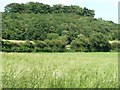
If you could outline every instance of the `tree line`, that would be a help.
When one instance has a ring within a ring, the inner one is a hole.
[[[25,42],[13,42],[6,40],[4,41],[3,39],[2,44],[2,51],[5,52],[102,52],[117,51],[118,53],[120,47],[120,43],[115,42],[111,43],[108,42],[103,35],[98,35],[100,34],[96,35],[94,35],[91,39],[87,38],[86,39],[83,35],[82,38],[78,39],[72,41],[70,45],[66,45],[68,44],[66,42],[61,40],[62,39],[54,39],[50,40],[46,39],[45,41],[35,40],[33,41],[25,40]],[[100,39],[102,38],[104,38],[104,39]],[[101,38],[99,37],[101,36]]]
[[[5,6],[5,12],[8,13],[21,13],[19,14],[26,13],[30,13],[41,14],[56,13],[72,13],[82,16],[87,16],[94,17],[95,13],[94,12],[96,11],[85,8],[87,7],[82,8],[78,6],[74,5],[68,6],[60,4],[55,5],[51,6],[50,5],[37,2],[30,2],[23,4],[24,3],[18,4],[20,3],[12,3]]]

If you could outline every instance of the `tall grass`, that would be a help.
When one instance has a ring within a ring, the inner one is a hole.
[[[3,57],[3,68],[2,79],[3,87],[6,88],[117,88],[118,86],[118,62],[117,53],[2,53]]]

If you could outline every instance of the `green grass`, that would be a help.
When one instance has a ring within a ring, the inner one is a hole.
[[[4,88],[117,88],[118,86],[118,54],[116,53],[2,53],[2,59],[3,61],[2,66],[3,64],[2,83]]]

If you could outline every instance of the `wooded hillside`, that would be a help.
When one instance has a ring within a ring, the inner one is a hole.
[[[117,26],[118,25],[111,21],[106,21],[101,18],[98,19],[94,18],[95,13],[94,10],[90,10],[85,7],[86,8],[81,8],[80,6],[70,5],[72,6],[67,6],[59,4],[60,5],[55,5],[51,6],[46,4],[35,2],[28,2],[30,3],[23,4],[13,3],[6,5],[5,10],[5,12],[3,12],[3,24],[2,37],[3,39],[14,40],[34,40],[32,41],[38,40],[44,42],[50,46],[48,47],[51,47],[55,45],[55,43],[60,43],[58,44],[59,46],[61,42],[63,46],[64,44],[64,48],[66,45],[70,45],[72,50],[77,51],[110,51],[111,47],[109,41],[120,39],[118,32]]]

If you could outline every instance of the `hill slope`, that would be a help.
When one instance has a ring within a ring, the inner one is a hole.
[[[37,6],[41,6],[42,5],[46,7],[46,5],[45,4],[35,3],[30,3],[24,4],[21,6],[22,4],[11,3],[13,4],[10,4],[5,7],[5,11],[3,14],[3,26],[2,37],[3,39],[12,40],[33,40],[31,41],[38,40],[42,42],[38,43],[43,45],[43,43],[48,45],[48,47],[53,47],[55,50],[54,45],[57,49],[58,45],[62,45],[59,47],[62,48],[66,46],[66,45],[70,45],[73,50],[78,51],[110,51],[110,48],[109,41],[112,41],[118,39],[119,35],[118,36],[117,25],[111,21],[107,21],[100,19],[98,19],[94,18],[94,10],[90,10],[86,8],[82,8],[78,6],[69,6],[55,5],[52,7],[49,6],[49,12],[47,9],[43,9],[42,7],[37,8]],[[24,5],[24,10],[19,8],[23,8]]]
[[[113,39],[114,37],[114,33],[117,29],[117,25],[113,23],[108,22],[100,19],[96,19],[92,17],[85,17],[73,14],[67,14],[63,13],[57,14],[17,14],[13,13],[15,14],[10,14],[4,15],[3,20],[3,33],[2,31],[3,37],[4,39],[8,39],[23,40],[29,39],[30,40],[44,40],[46,39],[48,34],[53,33],[57,34],[59,36],[64,36],[66,35],[69,39],[70,37],[70,42],[74,39],[78,37],[81,33],[82,34],[87,37],[89,37],[94,34],[99,33],[101,33],[105,35],[110,39]]]

